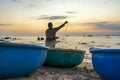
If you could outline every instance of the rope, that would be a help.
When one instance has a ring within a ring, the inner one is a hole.
[[[63,44],[66,43],[67,45],[67,39],[66,38],[68,35],[68,24],[66,25],[65,26],[63,38],[62,40],[64,40]]]

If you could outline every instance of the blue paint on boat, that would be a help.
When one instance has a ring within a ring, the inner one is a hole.
[[[92,62],[93,66],[96,71],[103,79],[104,80],[120,80],[120,49],[104,49],[94,48],[96,49],[91,49],[90,51],[92,54]]]
[[[47,48],[42,46],[35,45],[29,44],[24,44],[12,43],[0,42],[0,78],[8,78],[21,76],[29,74],[33,72],[37,69],[41,67],[45,60],[47,53]]]

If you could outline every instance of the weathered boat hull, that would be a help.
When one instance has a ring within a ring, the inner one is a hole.
[[[42,46],[33,45],[27,44],[21,44],[11,43],[7,43],[1,42],[0,45],[0,78],[9,78],[21,76],[29,74],[33,72],[37,69],[41,67],[46,57],[47,52],[47,48]]]
[[[83,60],[85,51],[77,51],[73,50],[75,51],[68,49],[49,49],[47,53],[47,55],[44,65],[48,66],[63,67],[73,67],[79,65],[82,61]]]
[[[92,54],[92,62],[93,66],[96,71],[103,79],[104,80],[120,80],[120,49],[91,49],[90,51]]]

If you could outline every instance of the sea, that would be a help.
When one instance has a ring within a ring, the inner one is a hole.
[[[87,52],[85,52],[85,57],[88,57],[86,58],[91,59],[91,54],[89,50],[91,49],[89,48],[107,48],[120,49],[120,36],[87,36],[83,35],[85,36],[59,36],[59,39],[57,39],[56,48],[71,49],[79,50],[83,50]],[[0,36],[0,41],[3,41],[3,38],[5,42],[21,43],[24,44],[24,43],[27,44],[32,44],[45,46],[45,36],[39,36],[39,41],[38,38],[37,40],[38,36],[8,36],[10,37],[6,36]],[[90,62],[88,59],[87,62]]]

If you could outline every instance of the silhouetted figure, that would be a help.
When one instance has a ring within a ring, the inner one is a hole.
[[[42,38],[41,36],[41,40],[44,40],[43,36]]]
[[[65,26],[65,24],[69,23],[67,22],[66,20],[63,24],[55,28],[53,28],[53,26],[52,22],[49,22],[48,24],[48,28],[45,33],[46,35],[46,41],[45,45],[49,47],[55,48],[56,40],[57,39],[59,38],[57,37],[56,36],[56,32],[60,30],[61,28]]]
[[[37,39],[38,41],[43,40],[44,40],[44,37],[41,37],[41,39],[38,35]]]
[[[40,37],[38,35],[37,40],[40,40]]]

